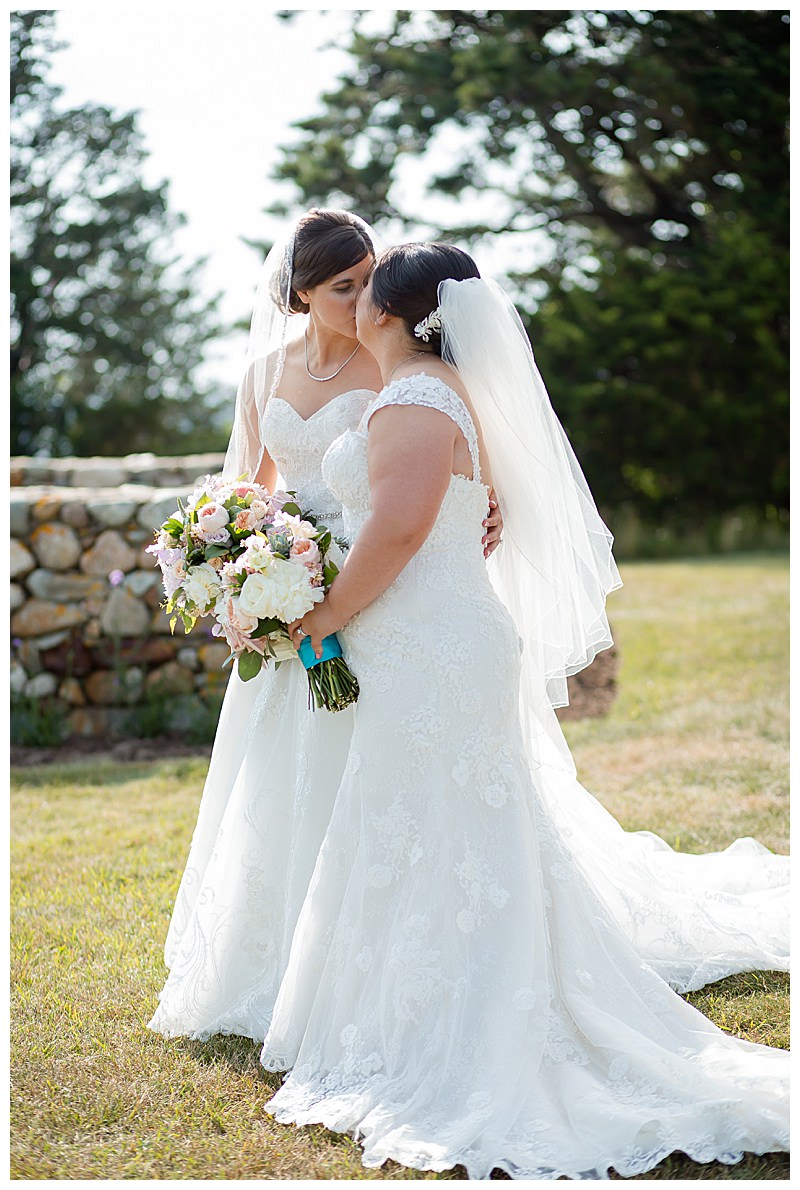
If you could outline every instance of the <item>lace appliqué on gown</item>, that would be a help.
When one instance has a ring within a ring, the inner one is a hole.
[[[267,1109],[279,1122],[318,1123],[354,1134],[363,1144],[365,1166],[380,1166],[388,1157],[413,1168],[439,1170],[463,1163],[470,1178],[486,1178],[496,1166],[519,1178],[605,1178],[612,1167],[627,1177],[645,1171],[678,1148],[700,1161],[735,1161],[745,1152],[786,1148],[786,1054],[728,1037],[671,991],[641,956],[597,889],[582,857],[583,836],[555,819],[549,807],[551,772],[545,765],[531,772],[512,695],[519,673],[519,637],[488,581],[481,543],[487,491],[479,482],[453,475],[430,537],[392,585],[340,633],[347,658],[361,684],[350,755],[295,935],[261,1059],[269,1070],[292,1069]],[[327,452],[322,475],[343,503],[345,532],[351,539],[368,514],[367,429],[369,415],[387,402],[431,405],[449,414],[472,444],[476,439],[460,398],[439,381],[417,375],[388,388],[368,410],[359,430],[346,432]]]

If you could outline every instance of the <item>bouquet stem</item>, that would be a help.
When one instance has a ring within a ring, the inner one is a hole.
[[[359,690],[358,682],[344,660],[338,639],[334,634],[323,639],[323,655],[319,659],[315,656],[309,637],[304,638],[298,649],[298,654],[307,671],[309,686],[309,708],[324,708],[330,711],[336,711],[344,709],[358,698]]]

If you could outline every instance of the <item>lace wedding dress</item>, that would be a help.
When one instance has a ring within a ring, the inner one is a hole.
[[[531,767],[516,712],[519,635],[491,586],[480,544],[486,504],[474,429],[465,405],[443,382],[419,375],[390,384],[368,409],[360,426],[339,436],[324,458],[323,475],[344,506],[345,536],[352,541],[369,512],[367,437],[369,416],[387,403],[427,405],[449,414],[469,443],[476,477],[452,476],[431,536],[391,586],[340,633],[346,656],[362,687],[343,778],[296,929],[261,1057],[267,1070],[291,1072],[267,1106],[275,1119],[354,1133],[363,1143],[365,1166],[380,1166],[388,1157],[412,1168],[440,1170],[462,1163],[471,1178],[486,1178],[496,1166],[519,1178],[605,1178],[611,1168],[633,1177],[679,1149],[701,1162],[788,1148],[786,1089],[788,1054],[727,1036],[671,990],[662,973],[687,977],[680,957],[698,923],[714,955],[713,970],[740,969],[749,947],[752,966],[768,955],[783,927],[768,920],[781,862],[756,849],[767,874],[759,879],[755,856],[735,881],[736,859],[709,856],[693,887],[692,857],[679,856],[651,836],[627,836],[579,797],[558,765]],[[640,929],[645,951],[666,951],[661,975],[636,950]],[[733,924],[734,895],[754,935],[740,939]],[[585,830],[566,820],[574,808],[590,814]],[[562,793],[568,799],[561,818],[551,808]],[[712,891],[715,872],[729,892]],[[619,868],[638,854],[632,873]]]
[[[263,669],[258,677],[245,684],[233,673],[225,697],[190,852],[177,897],[164,951],[170,973],[149,1028],[165,1035],[207,1038],[218,1033],[240,1034],[263,1042],[288,955],[294,928],[328,822],[349,750],[353,721],[352,707],[334,714],[308,711],[308,679],[299,661]],[[368,390],[355,390],[335,398],[306,420],[289,404],[276,396],[268,402],[260,433],[288,489],[296,491],[303,507],[313,508],[337,537],[342,531],[341,505],[321,478],[321,459],[332,441],[357,422],[375,394]]]

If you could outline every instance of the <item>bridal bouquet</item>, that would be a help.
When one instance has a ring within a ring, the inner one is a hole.
[[[156,541],[146,549],[155,556],[161,569],[166,599],[164,604],[173,630],[179,616],[188,633],[200,617],[214,616],[213,636],[225,638],[232,652],[225,665],[237,658],[238,675],[247,682],[272,660],[276,666],[299,656],[308,673],[310,704],[340,711],[358,697],[358,683],[344,661],[336,635],[324,639],[322,659],[317,659],[307,637],[296,651],[287,631],[287,623],[301,617],[323,599],[343,560],[340,547],[311,511],[301,511],[291,491],[270,493],[258,484],[208,476],[156,532]]]

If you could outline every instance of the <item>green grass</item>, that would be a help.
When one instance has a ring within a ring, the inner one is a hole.
[[[395,1165],[365,1171],[355,1142],[317,1126],[295,1130],[271,1122],[263,1108],[278,1080],[259,1067],[257,1045],[239,1038],[219,1038],[206,1044],[158,1038],[145,1028],[164,977],[161,954],[171,907],[192,829],[207,761],[182,759],[140,764],[96,762],[17,770],[12,776],[13,853],[12,1026],[12,1176],[18,1179],[326,1179],[459,1180],[464,1170],[424,1175]],[[778,851],[788,850],[787,707],[788,567],[783,559],[750,557],[719,561],[629,564],[622,571],[627,586],[611,600],[610,613],[621,656],[620,694],[608,718],[565,725],[582,781],[630,828],[649,827],[687,851],[724,846],[738,835],[751,833]],[[722,1028],[750,1040],[788,1045],[788,981],[778,974],[737,975],[689,997]],[[786,1155],[749,1156],[737,1166],[697,1165],[677,1154],[646,1176],[650,1179],[787,1179],[789,1169]]]

